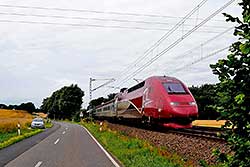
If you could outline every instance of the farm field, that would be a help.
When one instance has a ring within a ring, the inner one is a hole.
[[[32,121],[32,115],[25,111],[19,110],[12,110],[0,109],[0,133],[12,132],[16,130],[17,130],[17,124],[19,123],[21,125],[21,129],[25,129],[29,126]]]
[[[30,129],[29,127],[32,121],[33,117],[33,116],[26,111],[18,110],[14,110],[0,109],[0,149],[1,149],[17,142],[34,135],[43,131],[40,129]],[[17,126],[18,122],[21,126],[21,135],[18,135],[17,132]]]

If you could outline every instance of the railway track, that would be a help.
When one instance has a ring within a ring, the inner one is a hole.
[[[223,141],[223,139],[219,137],[218,136],[219,133],[223,133],[222,129],[220,128],[209,127],[193,126],[192,128],[186,129],[171,129],[163,127],[157,127],[141,126],[141,125],[139,126],[135,124],[129,124],[122,122],[124,123],[116,123],[112,122],[112,124],[116,124],[123,125],[136,128],[152,131],[156,132],[165,133],[171,133],[181,135],[196,137],[203,138],[218,140]]]
[[[199,137],[218,140],[223,140],[222,138],[218,137],[218,133],[222,133],[223,131],[219,128],[204,127],[194,126],[193,128],[187,129],[168,129],[163,131],[166,133],[172,133],[184,135],[189,136]]]

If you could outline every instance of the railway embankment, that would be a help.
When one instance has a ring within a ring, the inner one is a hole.
[[[111,130],[119,132],[125,135],[146,141],[159,148],[165,148],[168,152],[182,156],[186,160],[190,160],[194,162],[195,166],[199,166],[202,160],[203,161],[212,166],[218,166],[218,161],[217,163],[216,158],[212,153],[214,149],[219,149],[220,151],[228,153],[230,150],[229,148],[223,140],[219,140],[211,138],[195,136],[191,135],[174,133],[172,131],[168,132],[160,132],[142,129],[119,124],[115,124],[107,122],[107,128],[111,129]]]

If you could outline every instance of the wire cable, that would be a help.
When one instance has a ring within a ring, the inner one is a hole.
[[[230,48],[228,45],[227,47],[225,47],[221,49],[219,49],[211,53],[206,56],[204,56],[192,62],[181,67],[174,70],[167,74],[173,75],[171,74],[173,74],[183,70],[184,69],[185,69],[204,60],[218,54],[219,53],[224,51]]]
[[[191,54],[193,51],[205,46],[206,45],[212,42],[228,32],[231,32],[229,31],[233,30],[234,27],[231,27],[229,28],[213,37],[209,39],[195,47],[187,51],[183,54],[181,54],[175,57],[175,59],[176,59],[189,55],[187,54]]]
[[[165,54],[190,35],[199,28],[206,23],[223,10],[227,7],[236,0],[230,0],[220,8],[213,13],[200,23],[192,29],[185,34],[180,38],[178,39],[168,47],[161,52],[155,56],[149,61],[145,64],[139,68],[134,72],[130,75],[129,75],[124,79],[120,82],[122,83],[117,86],[119,87],[123,84],[127,82],[130,79],[135,76],[146,68],[158,59],[163,55]]]
[[[96,18],[91,17],[87,17],[71,16],[53,15],[35,14],[17,13],[10,12],[6,13],[4,12],[0,12],[0,15],[9,15],[14,16],[35,17],[49,18],[66,19],[86,20],[103,21],[114,22],[131,23],[152,24],[165,25],[172,25],[171,23],[161,22],[152,22],[148,21],[134,20],[114,19]],[[212,28],[226,28],[228,27],[222,26],[205,26],[203,27]],[[190,24],[189,24],[185,24],[185,26],[194,26]]]
[[[157,41],[149,48],[143,53],[143,55],[136,59],[132,64],[132,65],[140,63],[143,60],[156,48],[167,38],[171,35],[189,18],[200,8],[207,2],[207,0],[203,0],[194,8],[182,19],[166,33]],[[124,69],[122,73],[119,75],[121,76],[125,73],[127,73],[131,71],[132,69],[129,65],[128,67]],[[120,83],[119,81],[118,85]]]
[[[14,8],[31,9],[47,10],[58,11],[76,12],[92,13],[103,14],[119,15],[136,16],[142,17],[165,18],[170,18],[174,19],[179,18],[179,19],[184,17],[168,16],[163,15],[149,14],[145,14],[133,13],[123,12],[125,13],[120,12],[116,12],[110,11],[112,12],[100,11],[93,10],[77,9],[62,8],[50,7],[45,7],[33,6],[15,5],[4,4],[0,4],[0,7],[10,8]],[[213,20],[216,21],[224,22],[224,20]],[[189,18],[192,19],[197,19],[195,18]],[[202,21],[202,18],[198,18],[201,19]]]
[[[110,25],[91,24],[87,24],[73,23],[65,23],[53,22],[39,21],[34,21],[16,20],[9,20],[5,19],[7,20],[0,20],[0,22],[17,23],[30,24],[34,24],[51,25],[67,26],[80,27],[90,27],[103,28],[107,28],[124,29],[128,29],[145,30],[149,30],[164,31],[168,31],[171,29],[159,28],[150,28],[142,27],[128,26]],[[218,33],[218,31],[207,31],[203,30],[205,31],[198,31],[201,33]]]

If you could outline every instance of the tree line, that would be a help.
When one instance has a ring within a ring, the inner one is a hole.
[[[12,105],[0,104],[0,109],[4,109],[19,110],[24,110],[30,113],[37,112],[40,110],[38,108],[37,110],[35,106],[32,102],[28,102],[26,103],[22,103],[19,105]]]

